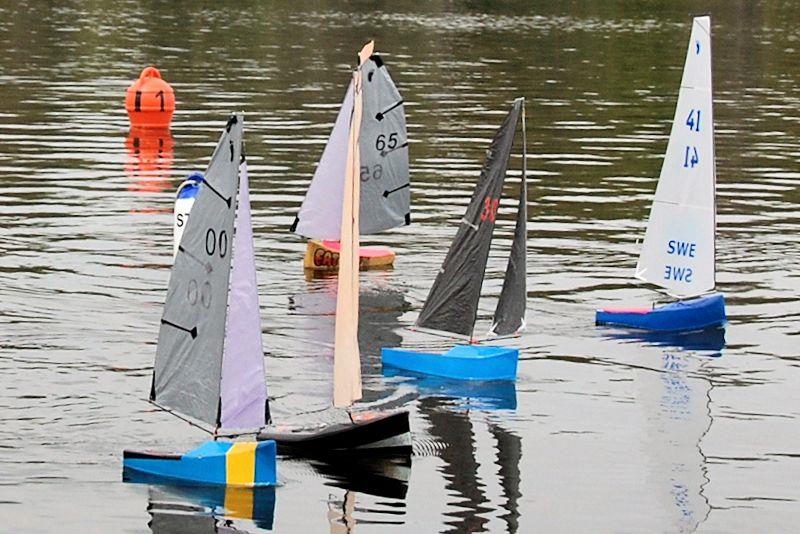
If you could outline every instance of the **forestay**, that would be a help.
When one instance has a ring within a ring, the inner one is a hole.
[[[243,117],[235,114],[229,121],[213,154],[184,232],[172,269],[160,328],[151,394],[151,401],[217,427],[222,424],[229,428],[264,426],[266,399],[252,240],[246,167],[242,159]],[[231,278],[232,257],[235,271]],[[237,203],[240,209],[236,221]],[[243,170],[239,177],[240,161]],[[233,291],[229,296],[229,282]]]
[[[715,288],[715,167],[712,95],[710,17],[703,16],[694,18],[675,115],[642,249],[635,273],[636,278],[664,287],[671,295],[683,298],[701,294]]]
[[[360,59],[358,70],[363,80],[362,96],[363,112],[359,125],[360,131],[359,141],[361,158],[357,169],[361,187],[359,234],[372,234],[410,222],[410,201],[407,133],[403,101],[382,60],[376,53]],[[347,143],[352,122],[353,104],[353,85],[351,81],[332,131],[305,198],[292,227],[292,231],[309,238],[339,240],[342,220],[342,200],[348,150]]]
[[[417,321],[416,326],[471,336],[477,315],[477,309],[495,222],[509,159],[522,106],[522,99],[517,99],[495,136],[487,153],[481,173],[469,205]],[[520,255],[519,246],[516,254]]]

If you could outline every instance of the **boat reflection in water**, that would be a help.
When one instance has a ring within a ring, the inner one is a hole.
[[[149,525],[153,533],[163,534],[181,532],[247,532],[234,527],[235,519],[250,520],[260,529],[272,529],[276,499],[274,487],[262,487],[254,488],[214,485],[165,485],[162,478],[157,479],[134,471],[124,471],[123,480],[127,482],[150,484],[149,493],[148,512],[152,517]]]
[[[130,181],[128,189],[134,191],[153,193],[165,192],[173,187],[170,177],[174,159],[174,142],[169,129],[131,128],[125,141],[126,151],[126,157],[124,167],[125,173]]]
[[[355,456],[322,458],[316,458],[309,460],[310,465],[320,474],[327,479],[326,485],[373,496],[401,500],[405,499],[408,489],[408,482],[411,470],[411,456],[378,457],[359,457]]]
[[[638,341],[648,343],[652,345],[668,347],[691,351],[718,351],[714,356],[720,356],[719,352],[725,347],[725,328],[721,327],[708,328],[710,329],[686,332],[662,332],[639,330],[628,330],[604,329],[602,335],[608,339]]]
[[[389,366],[385,366],[382,371],[384,377],[395,377],[399,384],[415,387],[421,398],[428,397],[438,398],[442,400],[450,399],[456,409],[475,410],[513,410],[517,409],[516,387],[514,381],[467,381],[414,373]]]
[[[503,531],[515,534],[519,528],[519,501],[522,496],[520,463],[522,456],[522,439],[504,427],[502,423],[481,417],[479,412],[453,412],[449,408],[447,399],[430,397],[419,400],[419,410],[430,423],[429,432],[435,441],[447,445],[434,453],[445,462],[441,470],[446,481],[445,488],[456,511],[447,511],[445,521],[451,532],[488,532]],[[493,459],[494,476],[487,480],[486,474],[487,459],[492,453]],[[496,510],[503,510],[503,514],[497,517]],[[491,444],[491,452],[486,449],[487,442]],[[502,521],[503,525],[494,524],[497,520]]]
[[[663,353],[658,374],[648,370],[637,370],[635,383],[639,384],[636,393],[636,404],[641,407],[641,424],[644,429],[643,445],[650,467],[647,471],[648,478],[659,478],[648,483],[648,487],[660,488],[656,501],[661,504],[651,513],[660,518],[660,525],[671,525],[667,530],[675,532],[693,532],[708,518],[711,508],[703,490],[709,482],[706,456],[703,450],[703,440],[712,426],[711,395],[714,387],[707,368],[717,360],[690,353],[671,351]]]

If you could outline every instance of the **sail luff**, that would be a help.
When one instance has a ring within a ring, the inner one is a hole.
[[[242,115],[233,115],[229,121],[212,156],[196,198],[172,268],[158,339],[151,395],[151,400],[164,407],[215,426],[218,422],[223,345],[227,312],[228,293],[238,186],[238,167],[240,162],[242,137]]]
[[[498,208],[522,102],[518,100],[514,104],[495,135],[486,156],[481,173],[468,207],[416,323],[418,327],[471,336],[477,316],[477,310]]]
[[[348,145],[347,167],[345,173],[341,232],[334,348],[334,371],[333,406],[338,407],[346,407],[362,397],[359,344],[358,339],[359,285],[359,152],[359,135],[362,109],[361,80],[361,71],[357,69],[353,74],[354,102]]]
[[[716,173],[713,137],[713,109],[711,77],[710,17],[704,16],[694,18],[685,62],[675,114],[644,241],[634,277],[666,289],[669,294],[679,298],[689,298],[712,290],[715,286],[715,193]]]
[[[228,315],[226,323],[220,390],[221,404],[221,427],[228,429],[260,428],[266,424],[268,411],[260,314],[249,193],[249,184],[246,160],[242,160],[239,172],[239,196],[233,243],[233,254],[228,301]]]
[[[522,164],[519,203],[518,207],[512,246],[504,278],[504,282],[495,312],[492,326],[490,330],[491,334],[502,336],[513,334],[524,328],[524,321],[527,297],[527,194],[527,184],[525,114],[524,99],[520,98],[522,105],[521,117],[522,139]]]

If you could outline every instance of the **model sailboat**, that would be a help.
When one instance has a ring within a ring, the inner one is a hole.
[[[332,404],[336,408],[348,408],[362,397],[360,354],[358,342],[359,283],[359,248],[360,208],[364,205],[360,200],[363,164],[362,149],[365,144],[364,137],[378,135],[374,129],[364,128],[363,114],[370,111],[365,103],[366,95],[365,87],[373,80],[377,68],[373,53],[373,43],[368,43],[359,54],[359,67],[354,71],[351,85],[352,93],[352,111],[348,116],[346,152],[344,160],[340,218],[340,249],[334,349],[333,390]],[[279,452],[300,455],[321,455],[346,452],[362,452],[411,454],[411,440],[408,412],[358,414],[348,412],[349,421],[320,428],[271,427],[259,434],[258,439],[276,440]]]
[[[342,201],[348,153],[348,141],[354,127],[361,131],[358,140],[360,159],[356,170],[361,192],[360,208],[361,216],[359,231],[361,235],[372,234],[410,223],[410,200],[407,133],[403,101],[380,56],[372,51],[374,45],[371,41],[369,54],[357,67],[363,79],[362,93],[356,96],[353,81],[348,87],[344,100],[306,196],[290,230],[310,239],[304,261],[305,268],[320,271],[336,271],[340,260],[339,231],[342,225]],[[359,267],[365,269],[390,267],[396,254],[386,247],[358,247]],[[357,125],[351,120],[357,98],[361,99],[363,110],[360,121]]]
[[[526,184],[524,98],[518,98],[496,134],[488,151],[481,174],[464,217],[417,321],[415,328],[446,333],[469,340],[470,345],[458,345],[445,354],[423,353],[401,349],[382,348],[383,364],[411,371],[453,378],[483,380],[515,380],[519,350],[493,346],[474,346],[473,332],[498,208],[518,123],[522,124],[523,149],[521,187],[513,242],[502,289],[490,333],[497,336],[511,336],[523,329],[527,295],[526,288],[526,203],[527,189]]]
[[[712,95],[710,16],[694,17],[674,120],[644,240],[635,274],[636,278],[663,288],[670,295],[682,300],[659,307],[647,308],[601,309],[596,311],[596,323],[663,331],[697,330],[722,325],[726,320],[724,297],[720,294],[704,295],[715,289],[715,234],[716,220],[715,189],[716,181]]]
[[[160,329],[150,397],[152,403],[172,413],[212,427],[215,438],[226,430],[240,432],[264,427],[269,420],[250,210],[247,168],[243,150],[243,115],[233,115],[227,124],[206,171],[179,246],[172,269]],[[214,439],[183,455],[154,452],[124,451],[124,470],[185,482],[250,486],[274,485],[276,480],[276,446],[274,442],[219,441]]]

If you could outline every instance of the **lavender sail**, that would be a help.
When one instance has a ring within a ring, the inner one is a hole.
[[[228,300],[228,311],[221,377],[221,428],[262,428],[268,421],[267,389],[266,389],[259,303],[250,208],[247,163],[243,160],[239,170],[239,195],[233,249],[232,267]]]

